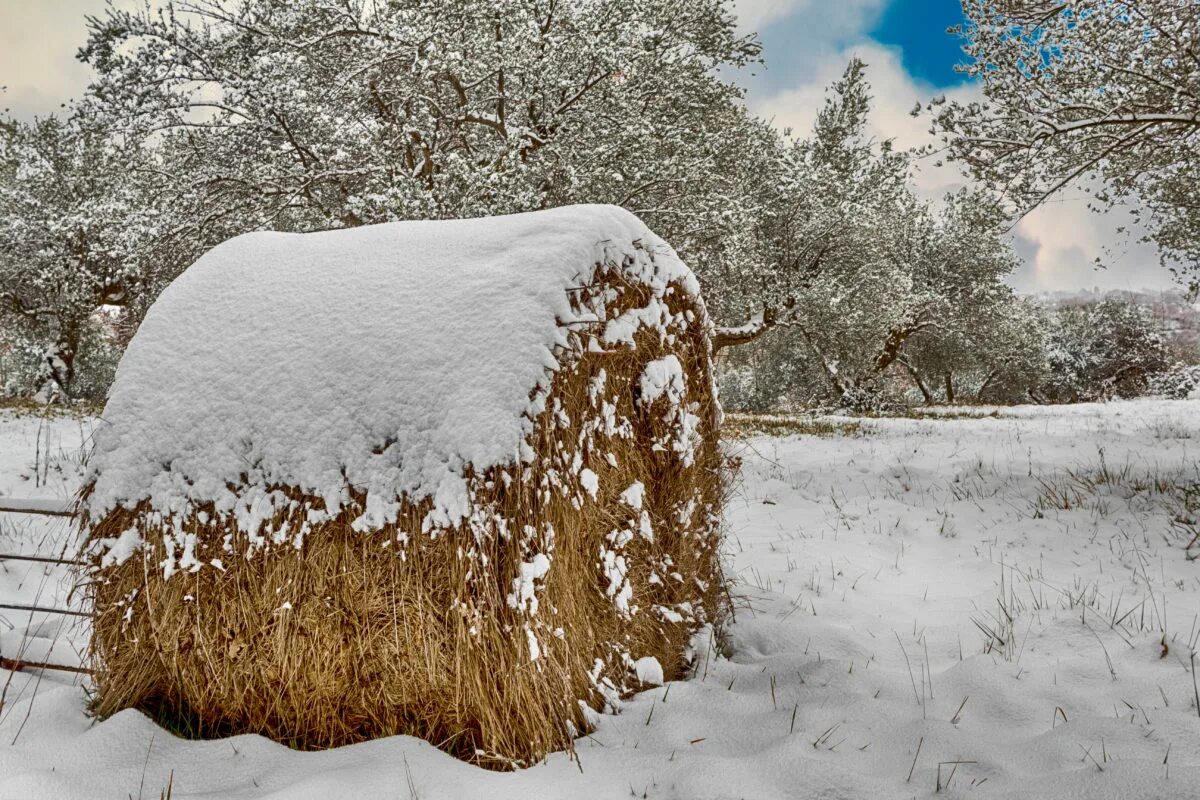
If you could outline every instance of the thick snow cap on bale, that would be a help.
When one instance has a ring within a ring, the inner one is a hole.
[[[464,473],[531,458],[527,441],[570,325],[584,322],[568,303],[571,289],[589,284],[598,264],[620,265],[634,282],[663,291],[671,281],[698,295],[696,280],[671,249],[632,214],[614,206],[574,206],[549,211],[474,220],[396,223],[313,234],[255,233],[234,238],[206,254],[166,290],[151,310],[120,364],[92,458],[87,510],[92,520],[148,500],[152,510],[178,518],[209,502],[251,536],[289,500],[271,487],[287,486],[323,500],[327,514],[336,515],[354,490],[366,493],[366,509],[354,526],[368,531],[394,521],[402,498],[433,501],[429,526],[452,527],[469,513]],[[609,322],[603,335],[607,345],[629,340],[641,325],[665,329],[671,318],[666,304],[655,303]]]
[[[400,223],[332,233],[242,236],[208,253],[161,295],[122,360],[97,438],[84,493],[96,713],[103,717],[131,707],[198,735],[258,733],[308,749],[403,733],[418,735],[470,761],[503,768],[532,763],[590,728],[596,711],[643,687],[687,674],[693,633],[723,616],[719,523],[726,482],[711,359],[711,327],[694,278],[672,250],[630,214],[612,207],[579,207],[478,221]]]

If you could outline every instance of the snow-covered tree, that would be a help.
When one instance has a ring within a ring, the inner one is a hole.
[[[991,403],[1029,402],[1029,393],[1047,380],[1045,311],[1036,303],[1018,297],[1005,287],[998,287],[987,303],[969,303],[956,314],[955,324],[915,340],[900,361],[925,403],[967,401]]]
[[[1169,361],[1166,339],[1159,325],[1145,308],[1120,299],[1110,298],[1094,304],[1061,306],[1054,314],[1049,327],[1047,344],[1050,378],[1042,391],[1048,399],[1072,402],[1139,395],[1146,391],[1150,379],[1167,368]]]
[[[963,162],[973,175],[1004,195],[1018,212],[1033,208],[1070,183],[1087,189],[1095,182],[1105,187],[1095,195],[1097,209],[1128,202],[1168,262],[1178,261],[1188,270],[1200,263],[1200,104],[1200,0],[962,0],[968,23],[960,29],[970,61],[964,69],[982,87],[983,101],[932,103],[930,108],[936,128],[944,134],[950,157]]]
[[[134,175],[146,166],[146,151],[138,145],[115,137],[83,116],[51,117],[31,123],[0,120],[0,324],[26,341],[40,342],[44,351],[37,388],[39,397],[48,402],[69,396],[81,343],[87,338],[94,314],[104,305],[140,313],[147,288],[159,272],[170,273],[171,255],[153,246],[162,221]]]
[[[903,370],[915,378],[920,374],[909,354],[924,343],[941,342],[943,351],[986,349],[980,321],[1003,315],[1013,296],[1003,281],[1016,263],[1011,250],[999,236],[995,219],[988,216],[989,206],[979,195],[964,193],[948,197],[940,208],[909,195],[871,220],[879,227],[862,235],[871,259],[825,272],[798,301],[796,323],[813,355],[824,365],[834,391],[855,403],[865,403],[881,389],[890,371]],[[953,399],[953,368],[948,364],[930,377],[946,388],[947,399]]]
[[[137,135],[160,140],[174,209],[211,240],[253,228],[307,230],[406,219],[436,219],[512,213],[578,202],[606,202],[626,206],[674,244],[704,276],[759,263],[754,251],[754,165],[774,146],[775,134],[745,111],[739,88],[719,72],[755,62],[760,51],[755,39],[735,33],[734,18],[721,0],[491,0],[379,2],[366,1],[178,0],[159,10],[112,10],[90,21],[91,36],[81,55],[99,72],[89,102]]]
[[[719,347],[755,339],[778,323],[789,324],[804,316],[796,306],[803,296],[812,294],[814,284],[873,261],[880,261],[877,222],[907,200],[908,156],[892,149],[890,142],[874,142],[866,131],[871,103],[864,62],[853,58],[840,79],[833,84],[808,136],[795,139],[762,169],[763,212],[757,220],[756,235],[763,244],[763,264],[724,276],[729,306],[741,305],[743,315],[754,316],[757,321],[717,338]]]
[[[890,373],[903,367],[911,373],[914,365],[905,357],[916,343],[940,337],[972,337],[976,319],[1012,297],[1003,280],[1016,263],[1011,250],[1000,235],[1004,220],[988,197],[966,190],[935,204],[919,199],[909,186],[910,156],[869,137],[870,91],[863,63],[855,58],[829,92],[809,137],[795,140],[780,162],[773,195],[760,224],[760,235],[767,245],[771,265],[748,280],[731,282],[747,309],[758,314],[754,323],[718,334],[718,346],[748,341],[777,326],[799,333],[800,351],[792,355],[818,364],[834,400],[848,405],[869,405],[891,382]]]
[[[1147,393],[1172,399],[1186,399],[1197,396],[1197,392],[1200,387],[1200,365],[1178,362],[1174,362],[1162,372],[1151,377],[1147,387]]]

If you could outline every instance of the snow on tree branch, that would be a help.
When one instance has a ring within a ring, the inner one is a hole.
[[[1098,210],[1125,203],[1147,228],[1166,265],[1200,264],[1200,97],[1200,0],[964,0],[968,23],[959,29],[970,63],[961,69],[981,85],[984,101],[932,103],[926,108],[947,147],[948,155],[1004,198],[1019,213],[1032,209],[1068,185],[1079,184],[1086,192],[1094,182],[1105,186],[1094,194],[1092,206]]]

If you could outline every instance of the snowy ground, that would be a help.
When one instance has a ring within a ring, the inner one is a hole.
[[[739,489],[728,510],[730,568],[737,574],[736,619],[713,648],[701,646],[695,678],[637,696],[577,744],[578,761],[561,754],[520,773],[489,773],[456,761],[418,740],[402,736],[322,753],[297,753],[256,736],[204,742],[179,741],[132,711],[95,725],[85,714],[86,692],[67,675],[0,672],[0,798],[156,798],[170,784],[174,798],[682,798],[896,798],[917,797],[1200,798],[1200,724],[1190,657],[1200,635],[1200,566],[1185,549],[1197,529],[1187,505],[1200,499],[1171,487],[1200,485],[1200,403],[1147,401],[1071,407],[1003,409],[997,417],[874,420],[842,435],[758,436],[735,444],[744,460]],[[76,479],[87,424],[64,419],[43,430],[38,478],[33,467],[39,421],[0,416],[0,497],[63,497]],[[66,662],[87,635],[48,616],[0,612],[0,653],[11,658],[19,647]],[[0,602],[67,604],[67,585],[57,570],[12,562],[0,566]],[[0,513],[0,552],[54,551],[65,545],[64,523]],[[47,434],[53,459],[47,474],[44,459]]]

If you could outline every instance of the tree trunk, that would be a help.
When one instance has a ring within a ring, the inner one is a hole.
[[[805,327],[797,325],[806,343],[821,364],[824,371],[839,399],[845,396],[848,388],[846,383],[815,343]]]
[[[976,393],[976,399],[982,402],[984,399],[984,394],[999,373],[999,369],[992,369],[985,378]]]
[[[890,330],[874,361],[875,372],[880,374],[902,355],[902,349],[910,338],[934,323],[924,319],[926,311],[922,310],[914,315],[910,322]]]
[[[74,326],[70,326],[55,337],[54,343],[45,350],[39,370],[39,388],[34,397],[35,401],[45,405],[70,401],[70,388],[74,375],[74,361],[76,354],[79,336]]]
[[[907,371],[924,398],[926,405],[934,405],[934,398],[916,370],[906,359],[898,359],[901,364]]]
[[[947,372],[944,379],[946,398],[947,403],[953,404],[955,400],[952,373]]]

